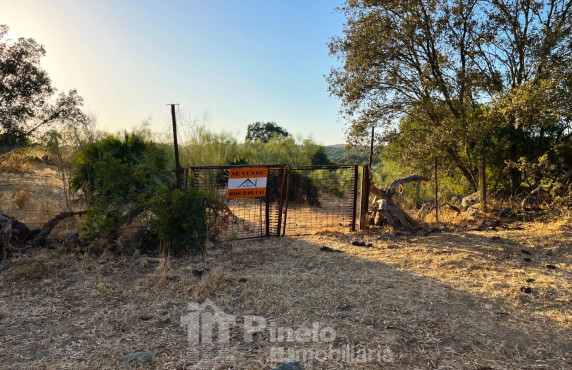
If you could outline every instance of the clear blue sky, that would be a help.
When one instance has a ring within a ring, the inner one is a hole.
[[[169,103],[181,103],[181,111],[187,116],[203,115],[206,111],[212,119],[211,128],[216,131],[229,131],[243,138],[248,124],[257,121],[274,121],[295,135],[311,136],[321,144],[343,143],[343,123],[338,118],[339,101],[329,97],[324,76],[336,61],[328,55],[327,43],[330,37],[341,34],[344,18],[333,10],[342,0],[189,0],[185,1],[113,0],[0,0],[0,22],[9,26],[13,37],[32,37],[46,47],[47,56],[41,64],[49,72],[55,86],[61,90],[76,88],[84,98],[87,111],[97,116],[98,128],[113,131],[131,128],[150,117],[154,131],[167,131],[170,123]]]

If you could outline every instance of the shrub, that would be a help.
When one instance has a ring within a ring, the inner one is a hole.
[[[191,188],[183,191],[177,189],[163,193],[152,207],[156,217],[153,222],[153,226],[161,240],[169,242],[172,251],[176,253],[191,251],[196,251],[203,252],[208,235],[208,231],[209,225],[213,225],[216,219],[217,211],[215,199],[211,196],[195,189]]]
[[[158,192],[167,187],[171,180],[166,171],[168,153],[165,147],[155,143],[136,133],[131,134],[125,133],[122,140],[116,137],[110,136],[86,145],[76,158],[71,180],[71,190],[82,189],[87,196],[89,204],[83,238],[90,243],[99,238],[110,240],[116,239],[119,235],[122,227],[130,222],[139,213],[149,207]]]

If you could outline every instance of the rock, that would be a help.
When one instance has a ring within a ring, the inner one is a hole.
[[[65,248],[69,249],[73,249],[77,247],[79,242],[79,234],[76,232],[70,232],[64,239],[62,242],[62,246]]]
[[[532,294],[532,288],[528,287],[524,287],[524,286],[520,288],[521,291],[526,294]]]
[[[345,311],[349,311],[353,309],[353,306],[351,304],[347,303],[344,303],[337,307],[338,310]]]
[[[311,261],[311,266],[315,266],[313,267],[319,266],[325,263],[325,261],[321,259],[317,258]]]
[[[461,205],[464,210],[466,210],[473,205],[479,202],[480,201],[480,197],[479,192],[475,192],[475,193],[463,198],[461,202]]]
[[[299,362],[289,362],[291,363],[287,363],[274,368],[271,370],[303,370],[303,369]]]
[[[546,267],[548,269],[552,269],[554,270],[558,268],[556,266],[551,264],[547,264]]]
[[[151,320],[154,316],[150,314],[143,314],[139,316],[139,319],[142,321],[147,321]]]
[[[498,217],[501,218],[509,218],[515,216],[515,214],[512,210],[512,209],[507,207],[505,208],[504,208],[498,213]]]
[[[200,279],[205,274],[211,271],[209,270],[211,269],[207,268],[203,269],[205,270],[200,270],[196,269],[192,270],[192,275]]]
[[[76,232],[71,232],[65,237],[64,242],[69,243],[73,243],[77,242],[79,238],[79,234]]]
[[[148,350],[139,350],[121,358],[118,363],[121,363],[135,361],[143,362],[151,359],[155,357],[155,355],[152,351]]]
[[[350,243],[354,246],[366,246],[366,243],[362,241],[355,240]]]
[[[208,254],[215,255],[222,255],[225,251],[221,249],[217,249],[219,250],[214,250]]]
[[[331,252],[342,253],[342,251],[330,248],[331,247],[323,246],[324,247],[320,248],[320,251],[327,252]],[[365,244],[364,245],[365,247]]]

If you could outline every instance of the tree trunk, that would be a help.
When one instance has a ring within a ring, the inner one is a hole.
[[[421,181],[425,182],[429,179],[419,175],[412,175],[392,181],[388,187],[380,189],[371,182],[371,174],[369,192],[375,197],[370,209],[369,223],[380,224],[384,218],[392,227],[402,227],[408,230],[414,230],[417,226],[417,222],[410,217],[407,213],[403,211],[399,205],[392,199],[397,190],[405,184],[411,182],[416,182]]]
[[[12,250],[26,246],[28,243],[32,246],[37,247],[44,243],[47,238],[60,221],[73,216],[86,214],[87,211],[84,210],[80,211],[66,211],[59,214],[52,218],[44,225],[42,229],[31,230],[23,223],[15,219],[0,212],[0,252],[7,253],[7,251]]]

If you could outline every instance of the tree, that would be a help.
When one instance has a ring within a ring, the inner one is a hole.
[[[420,160],[438,156],[460,171],[474,189],[477,185],[478,159],[485,156],[516,161],[519,157],[528,153],[527,142],[544,143],[543,152],[550,141],[542,127],[543,110],[533,109],[525,119],[498,109],[497,100],[516,102],[511,97],[528,84],[536,86],[545,81],[558,81],[564,91],[571,74],[570,51],[572,23],[571,2],[562,0],[531,1],[527,0],[347,0],[340,10],[348,17],[344,27],[344,36],[331,39],[329,51],[343,63],[332,69],[327,79],[331,95],[338,97],[342,102],[341,113],[350,123],[347,133],[349,142],[361,137],[375,124],[382,125],[388,135],[384,138],[390,142],[400,141],[404,145],[399,152],[412,150],[414,156]],[[565,102],[554,99],[548,108],[555,112],[566,112]],[[513,190],[520,185],[521,175],[513,166],[511,173]],[[559,114],[556,132],[569,125],[569,117]]]
[[[248,125],[247,134],[245,140],[250,141],[260,140],[265,143],[269,141],[272,137],[276,136],[283,137],[287,137],[292,136],[285,129],[279,126],[274,122],[256,122]]]
[[[84,225],[84,236],[86,240],[93,240],[100,237],[110,240],[118,236],[122,227],[130,222],[139,214],[150,207],[151,200],[166,189],[172,179],[167,171],[168,157],[168,146],[156,143],[138,132],[124,134],[122,138],[109,136],[85,145],[75,159],[75,163],[70,182],[72,191],[82,190],[85,195],[88,204],[87,219]]]
[[[5,25],[0,25],[0,151],[6,151],[12,148],[28,144],[32,138],[44,129],[56,123],[73,124],[84,124],[87,120],[81,109],[83,100],[74,89],[66,93],[60,93],[56,98],[52,99],[57,90],[52,85],[47,72],[40,67],[40,60],[46,53],[44,47],[31,38],[20,38],[16,41],[7,38],[9,28]]]

